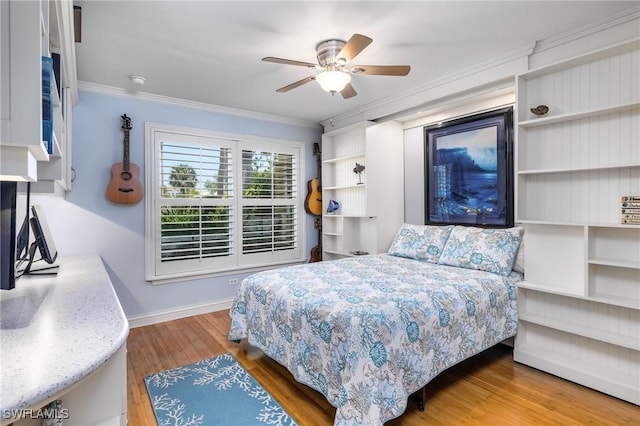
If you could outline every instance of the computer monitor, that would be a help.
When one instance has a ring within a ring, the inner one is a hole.
[[[27,183],[26,199],[25,216],[21,226],[16,236],[15,268],[19,272],[23,262],[29,261],[29,240],[30,236],[29,234],[30,212],[30,182]]]
[[[58,265],[42,268],[35,270],[31,268],[34,261],[36,248],[40,253],[41,259],[50,264],[54,263],[58,254],[52,235],[47,224],[43,210],[38,204],[31,207],[32,215],[30,221],[35,240],[32,244],[29,252],[30,258],[29,263],[25,269],[24,274],[42,274],[43,271],[58,267]],[[43,274],[55,274],[58,272],[46,272]]]

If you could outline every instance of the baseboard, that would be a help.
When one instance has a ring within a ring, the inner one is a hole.
[[[229,298],[209,303],[189,306],[172,309],[134,316],[128,318],[130,328],[134,328],[178,319],[196,315],[228,309],[232,306],[233,299]]]

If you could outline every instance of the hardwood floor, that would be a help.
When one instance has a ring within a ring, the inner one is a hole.
[[[417,403],[410,401],[405,414],[385,424],[390,426],[435,425],[626,425],[637,424],[640,417],[640,407],[514,362],[509,346],[499,345],[442,373],[428,385],[425,412],[419,412]],[[240,362],[302,426],[321,425],[332,425],[335,412],[321,394],[295,381],[287,370],[244,342],[237,344],[228,341],[226,337],[230,322],[227,310],[131,329],[128,342],[128,417],[130,426],[156,425],[143,379],[148,374],[176,367],[228,352],[235,356]]]

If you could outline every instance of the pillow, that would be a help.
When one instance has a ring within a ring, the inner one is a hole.
[[[524,232],[523,228],[519,227],[504,229],[480,228],[474,227],[456,226],[451,232],[438,263],[446,265],[491,272],[506,276],[511,273],[518,249]]]
[[[515,259],[514,264],[512,269],[517,272],[524,273],[524,247],[525,245],[524,234],[521,242]]]
[[[451,232],[455,227],[452,225],[443,226],[421,225],[414,225],[405,223],[399,229],[388,251],[388,254],[396,256],[409,258],[418,260],[422,260],[433,263],[437,263],[448,239]]]

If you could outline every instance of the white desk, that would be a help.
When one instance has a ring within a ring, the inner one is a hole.
[[[68,418],[64,420],[64,425],[126,425],[126,342],[129,326],[99,255],[59,259],[60,268],[57,276],[23,276],[16,283],[16,289],[0,292],[0,424],[4,425],[16,420],[13,416],[21,410],[25,419],[17,424],[30,424],[37,409],[56,399],[62,400],[62,407],[68,410]]]

